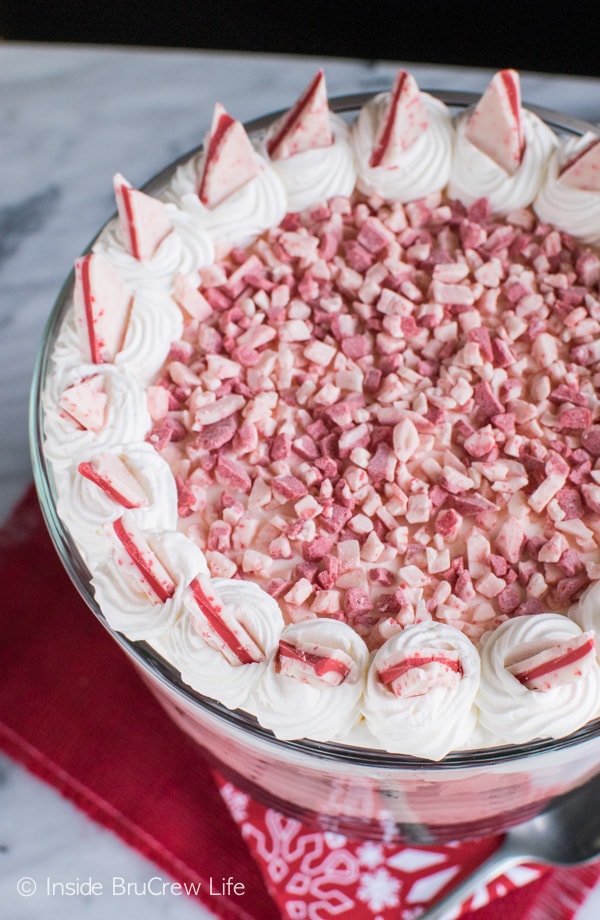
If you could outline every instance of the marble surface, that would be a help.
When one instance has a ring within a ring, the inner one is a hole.
[[[388,88],[399,63],[220,53],[12,44],[0,44],[0,432],[0,519],[4,517],[31,480],[27,430],[28,391],[36,352],[51,305],[75,258],[114,209],[111,176],[119,170],[135,185],[142,184],[164,164],[200,142],[217,99],[236,117],[245,120],[290,104],[320,66],[324,66],[330,95]],[[99,828],[51,789],[31,777],[19,766],[0,755],[0,915],[11,920],[78,920],[82,917],[136,920],[199,920],[212,916],[202,907],[179,897],[143,895],[124,898],[109,894],[113,877],[138,883],[139,891],[158,871],[105,830]],[[531,103],[563,110],[595,122],[600,121],[600,80],[522,74],[523,98]],[[481,91],[490,75],[487,71],[409,64],[422,88]],[[43,892],[47,879],[60,882],[93,880],[103,885],[103,896],[49,896]],[[600,908],[600,892],[594,892],[576,920],[593,920]],[[37,882],[39,891],[29,898],[18,894],[17,881],[25,876]]]

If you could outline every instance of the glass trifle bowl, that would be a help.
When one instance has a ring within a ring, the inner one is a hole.
[[[31,396],[30,429],[35,481],[46,524],[62,563],[87,606],[110,633],[172,719],[193,740],[219,772],[260,801],[310,825],[359,838],[403,842],[441,842],[498,833],[542,810],[552,799],[580,785],[600,770],[600,718],[593,718],[577,730],[558,739],[538,738],[522,743],[471,744],[437,759],[391,752],[375,746],[366,735],[353,742],[279,738],[244,708],[231,708],[189,686],[165,654],[162,643],[130,638],[110,625],[95,595],[91,572],[79,544],[60,514],[58,479],[46,451],[47,392],[52,383],[54,360],[66,324],[72,315],[75,277],[72,272],[61,290],[46,327],[35,370]],[[547,110],[530,107],[558,136],[579,138],[594,130],[591,125]],[[171,164],[144,187],[146,193],[160,198],[179,168],[202,154],[200,147]],[[351,123],[372,96],[361,94],[337,98],[329,103],[332,112]],[[477,102],[471,94],[437,91],[433,94],[455,115]],[[257,143],[282,113],[274,113],[245,125],[248,135]],[[115,220],[114,216],[99,233],[97,240]]]

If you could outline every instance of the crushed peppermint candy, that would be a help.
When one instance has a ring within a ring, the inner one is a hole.
[[[203,310],[185,315],[185,330],[150,389],[153,426],[147,439],[172,465],[178,488],[180,524],[204,549],[212,574],[254,579],[277,599],[290,622],[323,615],[347,622],[375,649],[398,628],[428,619],[451,623],[475,641],[510,616],[545,611],[566,611],[600,570],[600,304],[598,255],[528,213],[493,218],[485,200],[468,207],[435,195],[406,206],[377,199],[337,199],[286,218],[243,252],[235,250],[204,275],[199,290]]]

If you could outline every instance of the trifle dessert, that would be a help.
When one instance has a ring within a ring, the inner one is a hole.
[[[565,737],[600,715],[600,665],[596,648],[600,595],[600,414],[598,406],[600,346],[600,140],[593,134],[565,141],[521,103],[518,73],[497,72],[477,104],[458,114],[419,87],[411,74],[401,69],[392,88],[373,97],[350,119],[330,111],[322,70],[289,110],[255,138],[218,103],[202,149],[181,161],[160,193],[152,196],[115,175],[116,215],[75,265],[72,302],[55,345],[44,398],[45,452],[54,473],[58,511],[90,570],[94,595],[109,625],[131,640],[149,643],[195,692],[246,712],[282,741],[305,738],[439,760],[450,752]]]

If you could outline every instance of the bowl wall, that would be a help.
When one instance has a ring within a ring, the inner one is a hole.
[[[388,842],[439,843],[501,833],[510,827],[539,813],[552,799],[580,785],[600,770],[600,738],[597,733],[573,746],[562,748],[549,744],[547,750],[492,763],[470,763],[466,754],[461,765],[431,764],[416,760],[411,764],[406,757],[380,765],[362,763],[359,748],[354,763],[346,756],[336,760],[327,745],[320,753],[316,742],[310,750],[273,742],[222,719],[182,698],[142,669],[143,678],[171,718],[203,751],[206,758],[219,773],[268,807],[274,808],[312,827],[340,833],[353,838]]]

